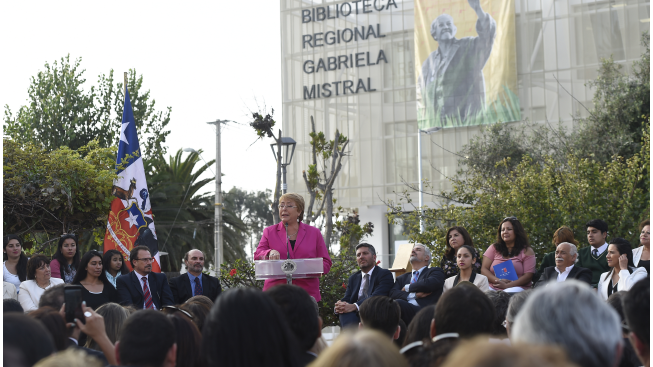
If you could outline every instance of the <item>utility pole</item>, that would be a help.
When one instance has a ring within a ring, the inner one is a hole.
[[[423,196],[424,186],[423,182],[422,159],[422,133],[429,135],[439,131],[443,128],[439,127],[436,127],[428,129],[423,130],[418,128],[418,166],[419,188],[419,205],[421,214],[420,219],[420,233],[424,233],[425,229],[425,225],[423,217],[424,212],[423,205]]]
[[[217,120],[213,122],[207,122],[207,124],[215,125],[216,129],[216,165],[215,180],[216,184],[215,201],[215,221],[214,258],[216,269],[216,276],[219,276],[220,272],[220,267],[223,261],[223,239],[222,216],[222,210],[223,206],[221,188],[221,126],[230,120]]]

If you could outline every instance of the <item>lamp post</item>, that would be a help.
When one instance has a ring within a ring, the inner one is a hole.
[[[424,233],[425,227],[423,216],[424,211],[423,208],[423,193],[424,189],[423,184],[422,158],[422,133],[429,135],[439,131],[443,128],[441,127],[435,127],[427,129],[418,129],[418,164],[419,186],[419,205],[422,216],[420,218],[420,233]]]
[[[275,143],[270,144],[274,156],[276,161],[280,161],[282,169],[282,194],[287,193],[286,168],[291,163],[294,152],[296,145],[296,141],[289,137],[280,137],[280,143],[282,147],[281,153],[279,157],[277,157],[277,153],[274,148],[279,144]]]

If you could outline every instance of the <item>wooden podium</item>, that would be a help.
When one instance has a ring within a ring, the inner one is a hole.
[[[389,270],[395,273],[395,278],[404,274],[408,272],[412,272],[412,267],[410,261],[410,257],[414,244],[410,243],[406,243],[399,246],[392,266]]]

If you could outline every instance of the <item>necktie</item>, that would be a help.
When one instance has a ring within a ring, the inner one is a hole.
[[[142,277],[143,284],[144,300],[144,308],[147,309],[153,309],[153,303],[150,291],[147,282],[147,277]]]
[[[599,253],[598,255],[598,251],[597,249],[593,249],[592,254],[594,257],[598,257]]]
[[[195,284],[194,289],[194,296],[202,295],[203,294],[203,290],[199,280],[199,276],[194,279]]]
[[[369,298],[369,280],[370,276],[369,274],[365,274],[362,289],[363,297],[367,298],[368,296]]]
[[[416,271],[413,276],[411,282],[411,284],[415,283],[418,280],[419,276],[419,271]]]

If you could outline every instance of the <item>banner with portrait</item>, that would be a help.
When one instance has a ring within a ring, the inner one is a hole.
[[[515,29],[515,0],[415,0],[415,64],[417,87],[417,107],[418,125],[420,129],[476,125],[521,120],[517,81]]]

